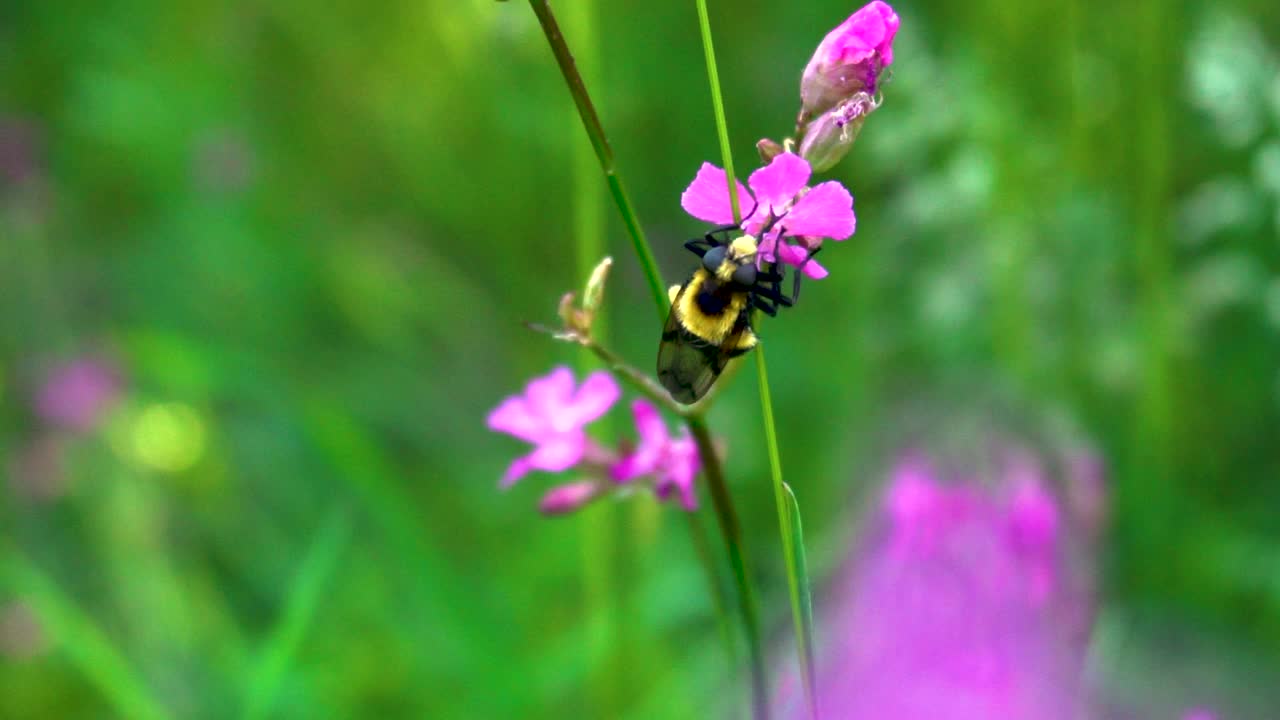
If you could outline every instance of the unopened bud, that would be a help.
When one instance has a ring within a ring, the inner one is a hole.
[[[758,141],[756,145],[761,160],[764,165],[770,164],[775,157],[785,152],[785,148],[780,144],[768,138],[765,138]]]
[[[844,101],[809,124],[801,141],[799,154],[808,162],[814,172],[822,172],[834,166],[847,154],[862,127],[867,115],[878,106],[877,101],[865,92],[860,92]]]
[[[583,481],[557,486],[545,493],[539,504],[539,508],[542,513],[548,515],[559,515],[574,512],[592,501],[600,491],[600,487],[597,483],[589,481]]]
[[[853,14],[824,38],[804,70],[801,86],[802,120],[815,118],[861,91],[873,97],[878,91],[878,85],[882,70],[893,63],[892,43],[900,22],[898,16],[889,5],[879,0],[875,0]]]
[[[608,276],[612,263],[611,257],[605,257],[593,270],[589,278],[584,291],[583,309],[588,317],[588,325],[593,319],[601,304]]]

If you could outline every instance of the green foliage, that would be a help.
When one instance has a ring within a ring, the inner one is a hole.
[[[573,155],[589,143],[531,11],[519,2],[280,3],[122,2],[7,4],[0,12],[0,116],[35,128],[36,170],[19,183],[0,173],[0,496],[0,608],[27,605],[44,633],[34,653],[0,660],[0,717],[703,718],[746,696],[729,667],[685,517],[637,498],[549,521],[534,511],[548,478],[534,475],[504,494],[495,485],[518,444],[484,430],[483,415],[533,374],[579,359],[572,348],[523,330],[521,320],[552,322],[560,294],[582,287],[572,244]],[[921,439],[973,451],[986,427],[1033,444],[1045,436],[1093,445],[1107,462],[1112,524],[1101,556],[1111,654],[1144,641],[1117,619],[1150,612],[1211,634],[1215,668],[1280,667],[1279,541],[1279,368],[1280,16],[1272,3],[905,4],[892,81],[849,156],[831,173],[855,193],[859,232],[822,253],[831,277],[806,284],[800,306],[764,326],[780,453],[801,501],[819,611],[823,576],[849,551],[849,530],[894,450]],[[663,275],[678,279],[693,265],[680,242],[705,230],[679,210],[679,194],[703,160],[720,161],[693,7],[598,4],[592,94]],[[799,4],[709,4],[731,141],[743,176],[757,138],[785,135],[796,117],[799,72],[816,42],[854,7],[830,1]],[[769,637],[788,635],[788,592],[755,388],[740,379],[722,395],[708,422],[729,446],[727,468]],[[125,396],[95,432],[65,437],[60,492],[32,500],[20,471],[25,451],[50,432],[30,407],[47,362],[86,353],[112,357],[125,374]],[[620,219],[606,212],[613,269],[605,302],[613,346],[636,366],[649,366],[658,342],[649,292]],[[612,424],[625,434],[630,417],[620,404]]]

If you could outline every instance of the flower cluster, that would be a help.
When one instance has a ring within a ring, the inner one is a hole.
[[[603,415],[620,399],[620,389],[611,375],[603,371],[591,372],[576,389],[572,371],[562,366],[528,384],[523,394],[509,397],[488,415],[488,428],[508,434],[534,445],[532,452],[512,462],[499,483],[506,489],[533,470],[557,473],[575,470],[590,478],[554,487],[544,495],[539,506],[545,514],[560,514],[575,511],[612,490],[629,488],[646,478],[659,498],[664,500],[677,492],[686,511],[698,508],[694,480],[701,466],[697,448],[687,432],[672,438],[656,408],[640,398],[631,404],[640,443],[614,451],[598,444],[586,433],[586,426]]]
[[[944,479],[924,455],[908,454],[894,467],[879,510],[878,526],[867,552],[837,584],[832,610],[824,623],[830,643],[819,665],[827,675],[818,679],[824,714],[834,717],[922,719],[1031,718],[1036,720],[1073,719],[1082,708],[1079,679],[1086,649],[1080,618],[1090,618],[1088,593],[1080,592],[1081,582],[1064,568],[1065,544],[1063,510],[1037,465],[1012,456],[991,483]]]
[[[799,267],[810,278],[819,279],[828,275],[827,270],[811,257],[825,238],[844,241],[857,229],[852,196],[838,181],[828,181],[809,188],[811,168],[803,158],[791,153],[782,153],[773,158],[768,165],[753,172],[748,179],[750,192],[737,182],[737,194],[746,214],[741,225],[745,232],[759,238],[758,263],[781,262]],[[723,225],[734,222],[725,170],[705,162],[681,197],[682,208],[692,216],[706,222]]]
[[[829,33],[821,42],[804,69],[800,85],[801,108],[797,116],[795,136],[781,143],[765,138],[756,144],[762,159],[767,162],[779,154],[795,148],[817,173],[834,167],[850,149],[868,115],[881,104],[881,87],[887,79],[886,69],[893,63],[893,42],[900,24],[899,16],[887,3],[875,0],[857,11]]]

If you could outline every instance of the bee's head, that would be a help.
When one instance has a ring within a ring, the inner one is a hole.
[[[754,287],[756,280],[755,256],[757,251],[757,240],[750,235],[744,235],[734,239],[728,246],[718,246],[709,250],[703,257],[703,268],[722,282],[729,283],[745,288]]]

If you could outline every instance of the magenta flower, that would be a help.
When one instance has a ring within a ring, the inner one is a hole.
[[[90,358],[82,358],[54,367],[48,374],[43,384],[38,390],[34,403],[37,415],[47,423],[77,432],[88,432],[96,426],[119,397],[121,390],[121,382],[117,373],[101,361]]]
[[[581,461],[588,446],[584,426],[605,413],[618,399],[620,391],[615,380],[605,370],[591,373],[575,392],[573,374],[566,366],[556,367],[548,376],[536,378],[528,384],[523,395],[506,398],[486,419],[490,429],[509,434],[536,445],[532,453],[513,461],[501,479],[500,486],[506,489],[533,469],[555,472],[567,470]]]
[[[854,233],[856,226],[852,195],[837,181],[829,181],[808,188],[811,169],[805,160],[792,153],[784,153],[775,157],[768,166],[756,170],[749,178],[750,192],[738,182],[738,196],[742,211],[751,213],[741,222],[744,232],[759,237],[758,263],[766,263],[778,260],[801,268],[809,278],[820,279],[829,273],[809,255],[820,246],[823,239],[844,240]],[[706,222],[722,225],[734,223],[725,170],[704,162],[694,179],[682,195],[681,205],[690,215]]]
[[[1080,680],[1087,647],[1087,632],[1079,632],[1080,607],[1092,601],[1078,592],[1059,562],[1065,550],[1057,518],[1059,505],[1032,465],[1007,465],[993,484],[943,480],[925,457],[912,453],[893,470],[868,547],[835,582],[832,602],[822,614],[825,640],[817,665],[823,716],[853,720],[891,718],[898,720],[1072,720],[1088,703]],[[792,692],[783,717],[807,717],[798,693]]]
[[[642,475],[654,474],[654,491],[660,499],[666,500],[673,490],[679,492],[682,506],[689,512],[698,508],[694,482],[701,465],[696,445],[686,430],[674,439],[668,436],[667,428],[656,408],[645,400],[637,399],[631,405],[640,441],[634,451],[620,459],[610,470],[611,478],[620,483],[627,482]]]
[[[875,0],[857,11],[826,36],[815,51],[804,71],[801,84],[802,112],[806,118],[816,117],[858,93],[875,96],[881,71],[893,63],[892,43],[900,24],[898,16],[888,4]]]
[[[581,481],[557,486],[546,492],[539,503],[539,508],[545,515],[553,515],[566,514],[576,511],[596,498],[601,489],[598,483],[590,481]]]

